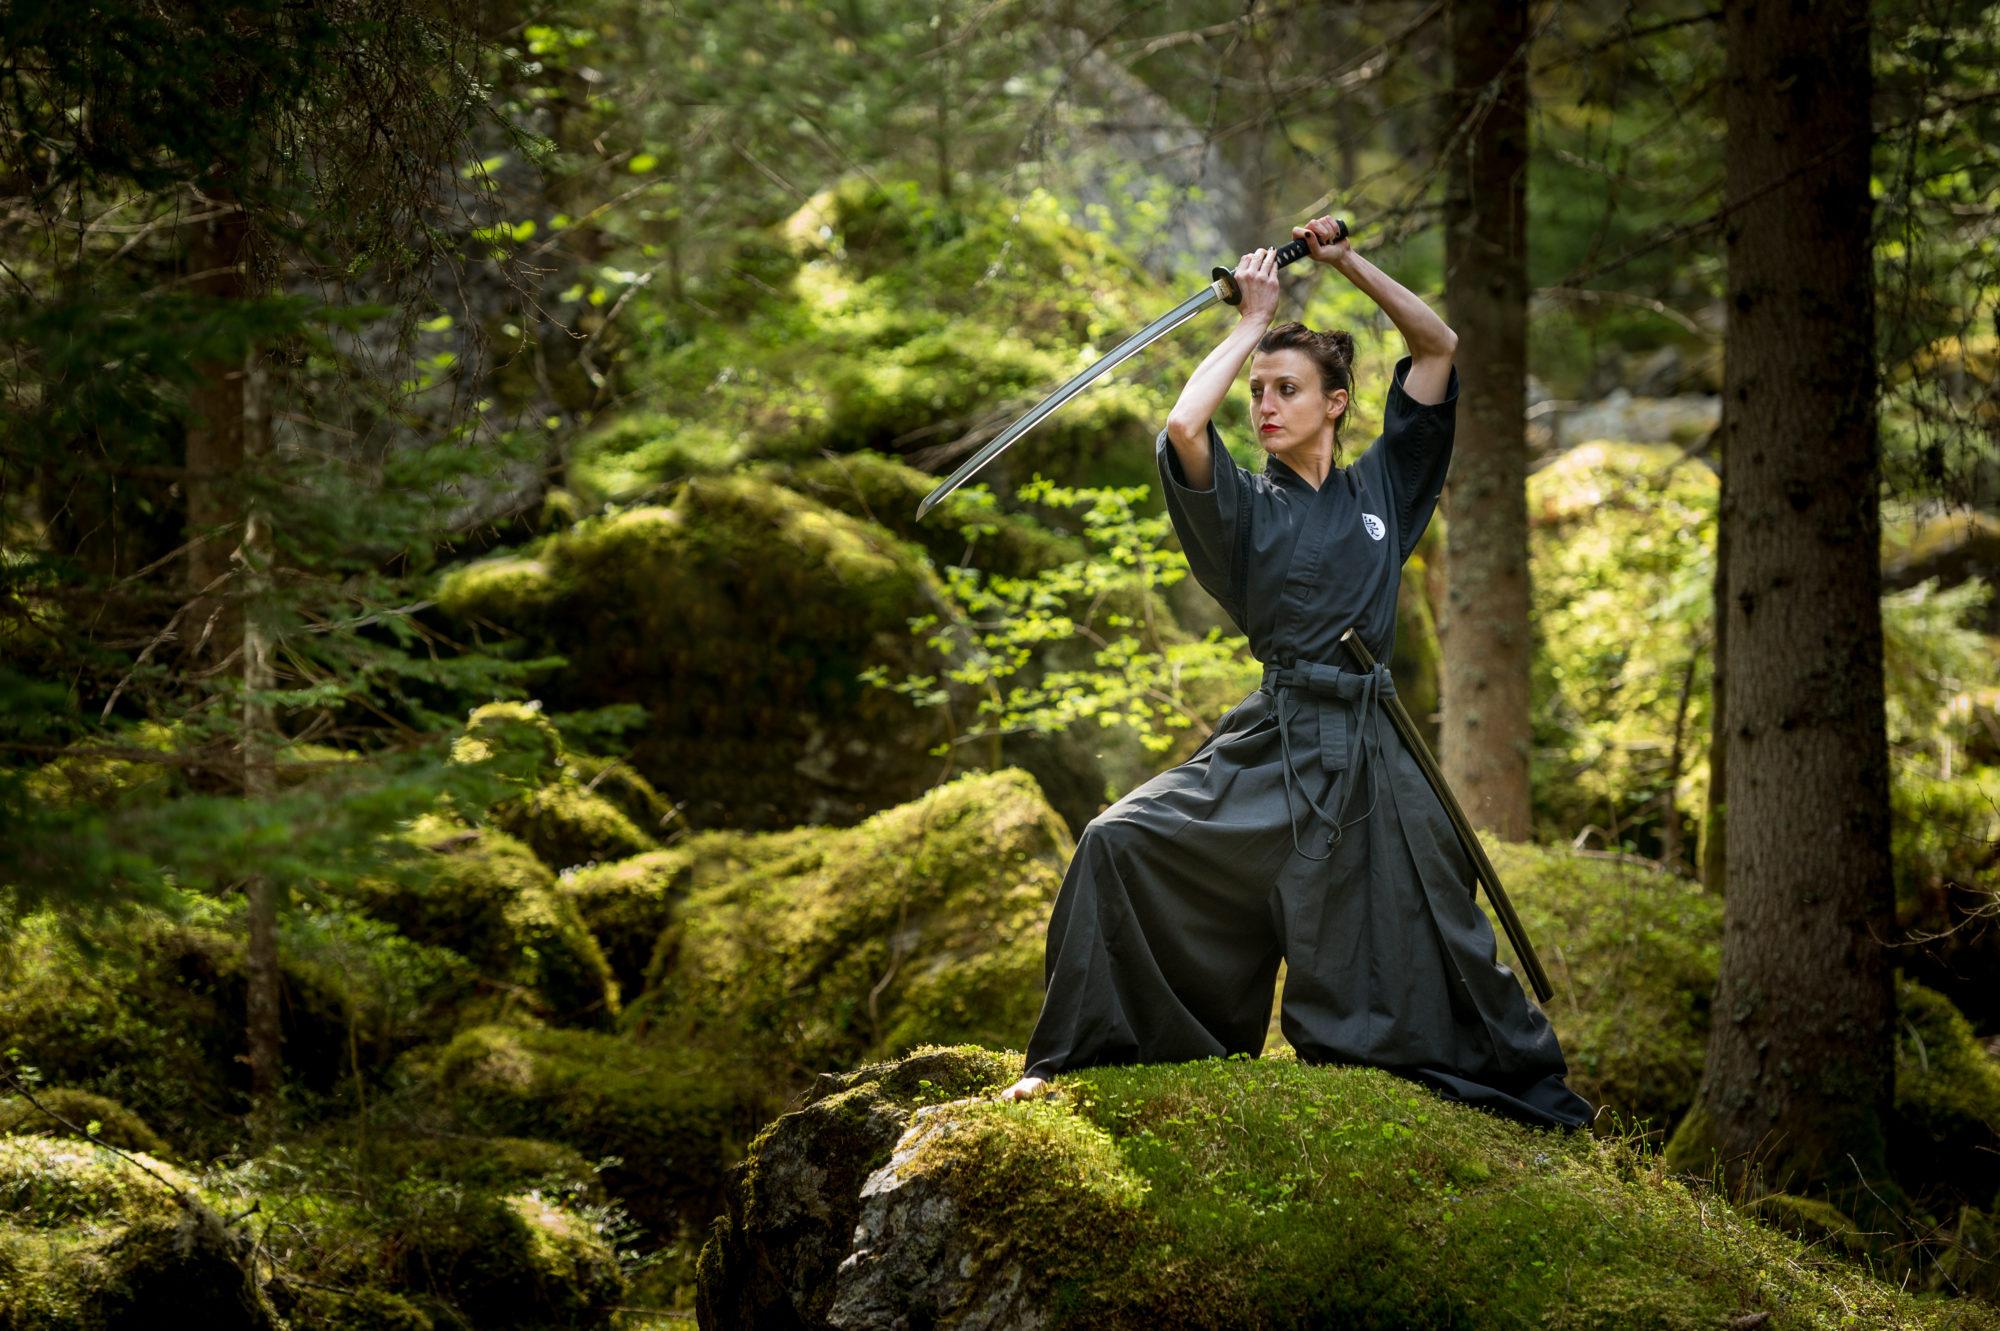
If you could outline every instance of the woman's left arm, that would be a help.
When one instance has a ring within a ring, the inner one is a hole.
[[[1422,300],[1353,250],[1347,239],[1326,243],[1337,232],[1331,217],[1321,217],[1294,229],[1293,236],[1307,239],[1311,257],[1340,271],[1353,285],[1375,302],[1388,316],[1405,339],[1413,361],[1402,386],[1410,398],[1421,405],[1442,402],[1449,387],[1457,334]]]

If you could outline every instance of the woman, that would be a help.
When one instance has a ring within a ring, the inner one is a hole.
[[[1336,466],[1351,383],[1352,338],[1272,325],[1279,289],[1271,250],[1242,257],[1240,322],[1189,378],[1157,446],[1167,506],[1197,579],[1226,609],[1266,668],[1262,687],[1227,714],[1195,757],[1139,787],[1092,822],[1080,840],[1051,917],[1046,1000],[1028,1049],[1026,1076],[1002,1094],[1013,1100],[1042,1094],[1055,1072],[1101,1064],[1178,1061],[1262,1050],[1279,959],[1288,963],[1280,1024],[1303,1060],[1380,1066],[1458,1098],[1543,1126],[1579,1126],[1590,1107],[1564,1085],[1566,1065],[1550,1026],[1495,955],[1493,930],[1474,900],[1475,872],[1441,804],[1380,706],[1394,692],[1386,667],[1364,672],[1340,641],[1351,627],[1378,661],[1390,659],[1401,568],[1432,516],[1450,457],[1456,392],[1455,334],[1419,299],[1350,249],[1327,217],[1294,232],[1386,312],[1409,345],[1388,392],[1382,435],[1348,467]],[[1253,423],[1270,459],[1262,475],[1237,468],[1211,421],[1248,357]]]

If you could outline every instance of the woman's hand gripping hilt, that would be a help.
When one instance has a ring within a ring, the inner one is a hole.
[[[1242,294],[1233,269],[1217,265],[1212,270],[1212,288],[1223,303],[1233,306],[1240,304]],[[1276,266],[1282,268],[1308,256],[1310,252],[1308,241],[1303,238],[1297,238],[1278,248],[1274,255]],[[1335,218],[1337,233],[1327,244],[1333,244],[1348,238],[1350,231],[1344,219]]]

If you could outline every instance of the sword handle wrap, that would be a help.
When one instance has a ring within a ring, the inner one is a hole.
[[[1213,288],[1221,302],[1234,306],[1240,303],[1241,291],[1232,268],[1217,266],[1211,272]],[[1276,267],[1283,268],[1309,255],[1310,248],[1305,238],[1296,238],[1274,251]],[[1348,238],[1350,231],[1344,219],[1335,218],[1337,232],[1333,244]]]

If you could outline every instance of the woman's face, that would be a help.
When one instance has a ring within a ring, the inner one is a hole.
[[[1330,435],[1332,424],[1346,407],[1349,395],[1345,389],[1328,394],[1322,390],[1318,367],[1309,354],[1294,347],[1253,356],[1250,380],[1252,425],[1268,453],[1279,454],[1310,445]]]

